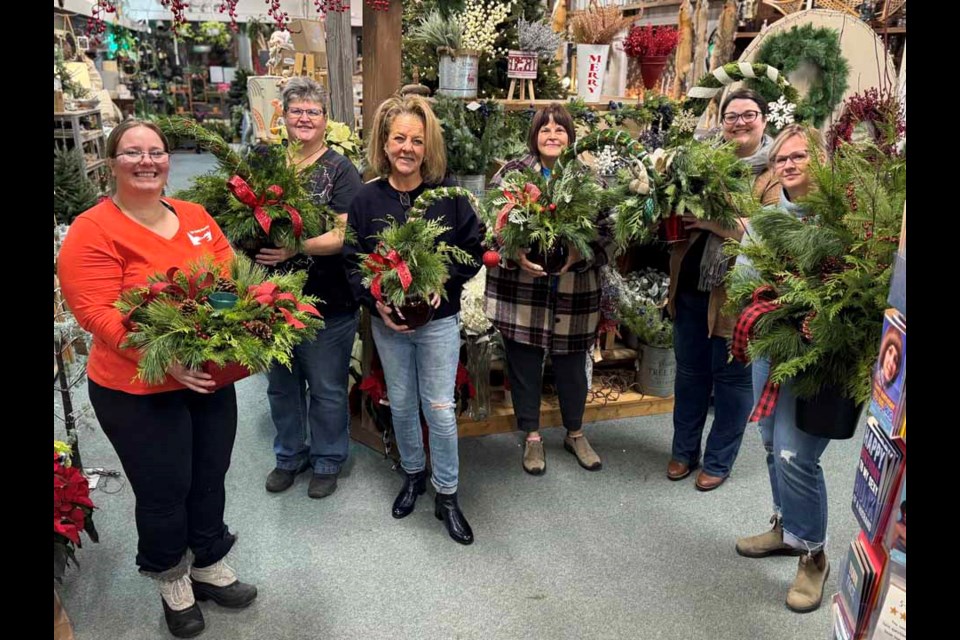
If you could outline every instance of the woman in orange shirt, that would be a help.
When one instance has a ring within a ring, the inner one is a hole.
[[[106,146],[115,185],[114,193],[78,217],[71,225],[59,257],[59,276],[64,297],[81,326],[94,336],[88,364],[89,395],[99,423],[116,450],[136,497],[135,515],[139,540],[136,560],[141,572],[158,580],[166,622],[172,635],[189,638],[204,630],[203,616],[195,601],[211,599],[223,606],[237,608],[249,605],[257,595],[256,587],[238,581],[235,572],[222,560],[236,540],[223,521],[225,501],[224,478],[230,462],[237,426],[236,393],[232,384],[216,390],[211,375],[171,364],[165,383],[152,386],[135,379],[140,354],[135,350],[121,348],[127,333],[115,303],[125,289],[146,286],[148,276],[175,266],[182,268],[210,253],[225,270],[234,252],[213,218],[198,204],[161,197],[169,172],[169,144],[159,129],[152,123],[128,119],[110,133]],[[188,566],[187,549],[193,553],[192,567]]]

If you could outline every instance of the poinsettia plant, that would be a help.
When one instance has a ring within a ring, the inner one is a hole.
[[[209,258],[193,263],[185,271],[175,267],[162,274],[151,276],[148,286],[124,291],[116,306],[124,315],[124,322],[130,332],[123,347],[142,350],[137,377],[149,384],[160,384],[166,379],[168,366],[175,361],[188,368],[209,370],[236,364],[253,373],[266,371],[275,361],[290,368],[292,348],[303,340],[312,339],[323,324],[315,305],[316,297],[301,295],[307,272],[276,273],[268,278],[266,270],[238,253],[230,266],[228,276],[221,275],[221,271]]]
[[[392,218],[387,226],[376,235],[378,243],[373,253],[359,255],[363,285],[369,288],[374,298],[397,307],[404,306],[408,300],[428,300],[433,293],[446,298],[444,286],[449,277],[448,268],[454,261],[464,265],[473,263],[473,258],[461,248],[436,240],[449,229],[438,221],[425,218],[424,214],[431,205],[443,199],[461,196],[467,197],[476,209],[479,205],[470,191],[460,187],[441,187],[424,191],[416,200],[402,223]]]
[[[194,139],[203,148],[214,154],[218,161],[217,169],[194,179],[191,187],[176,193],[174,197],[201,204],[216,220],[232,244],[252,257],[264,246],[275,246],[300,252],[304,240],[335,229],[346,232],[345,224],[329,207],[316,204],[309,187],[311,173],[319,166],[315,163],[302,171],[288,161],[298,142],[289,146],[267,144],[255,146],[247,154],[240,155],[220,136],[188,118],[170,117],[157,122],[171,139]]]
[[[54,578],[60,583],[69,563],[77,564],[75,549],[82,547],[80,533],[85,533],[94,542],[98,542],[99,538],[92,520],[92,513],[95,507],[89,495],[89,483],[80,470],[71,465],[69,444],[54,441],[54,504],[53,523],[54,545]]]

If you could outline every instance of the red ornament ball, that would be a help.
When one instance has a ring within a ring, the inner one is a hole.
[[[492,250],[488,250],[483,254],[482,259],[483,264],[488,268],[494,268],[499,266],[501,257],[499,253]]]

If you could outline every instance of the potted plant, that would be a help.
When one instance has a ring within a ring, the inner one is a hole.
[[[622,9],[618,6],[599,4],[598,0],[591,0],[588,8],[574,16],[571,21],[573,39],[577,44],[577,86],[578,96],[589,102],[597,102],[601,98],[610,45],[618,33],[638,19],[639,15],[631,17],[624,17]]]
[[[446,150],[448,170],[458,185],[470,190],[478,199],[484,196],[487,168],[498,152],[504,120],[502,106],[494,100],[466,103],[461,99],[448,96],[438,96],[434,103],[434,110],[442,126]]]
[[[93,542],[98,542],[98,535],[92,520],[92,513],[95,507],[89,496],[89,484],[81,470],[71,465],[71,447],[63,442],[54,441],[54,505],[53,522],[54,544],[54,579],[61,584],[67,566],[71,563],[76,564],[75,549],[81,547],[80,532],[86,533]]]
[[[201,369],[214,376],[219,388],[254,373],[266,371],[276,362],[290,367],[292,348],[304,340],[310,339],[324,326],[312,296],[300,296],[307,272],[301,271],[267,277],[267,271],[238,253],[230,266],[229,276],[225,278],[209,258],[190,265],[186,272],[174,267],[164,273],[151,276],[148,286],[124,290],[116,305],[129,332],[123,347],[141,350],[137,377],[150,384],[160,384],[167,378],[167,369],[174,360],[191,369]]]
[[[672,26],[632,26],[624,43],[624,50],[627,56],[638,61],[644,87],[648,90],[655,89],[664,69],[668,64],[670,55],[675,51],[679,41],[679,32],[677,28]]]
[[[655,155],[655,167],[662,180],[658,194],[660,211],[670,213],[663,216],[661,228],[668,243],[686,240],[688,233],[682,222],[682,216],[688,213],[705,220],[712,220],[728,227],[736,224],[736,218],[747,217],[756,206],[752,196],[751,169],[734,154],[733,143],[718,144],[712,141],[697,141],[690,138],[681,145],[665,150],[659,150]]]
[[[448,15],[437,9],[428,14],[411,31],[411,37],[436,49],[439,57],[439,85],[437,93],[463,98],[476,97],[479,62],[481,54],[494,54],[498,28],[507,18],[515,0],[499,3],[486,3],[481,0],[467,0],[462,10]]]
[[[407,220],[401,223],[394,219],[376,237],[378,243],[374,252],[359,255],[364,287],[368,287],[376,300],[386,302],[392,306],[391,318],[397,323],[413,329],[424,325],[432,318],[433,308],[428,301],[432,295],[446,296],[444,284],[449,277],[448,266],[454,261],[464,264],[473,263],[472,257],[460,248],[436,240],[449,229],[435,220],[425,218],[423,214],[434,202],[449,197],[464,196],[476,202],[471,192],[459,187],[442,187],[425,191],[417,199],[407,214]]]
[[[258,145],[241,156],[219,135],[207,130],[189,118],[171,117],[157,122],[169,137],[194,139],[200,147],[212,152],[218,159],[217,170],[194,178],[191,188],[175,193],[174,197],[202,204],[215,218],[232,244],[251,258],[264,246],[283,247],[301,251],[303,241],[334,229],[346,230],[345,225],[329,207],[317,205],[307,189],[306,175],[288,163],[289,148],[279,144]],[[319,165],[314,164],[307,171],[316,170]]]
[[[676,361],[673,349],[673,323],[667,314],[663,305],[656,305],[651,302],[644,302],[638,306],[628,309],[621,309],[621,321],[638,339],[638,365],[637,381],[643,393],[663,397],[673,395],[676,372]]]
[[[508,70],[507,77],[513,79],[532,80],[537,77],[539,59],[548,60],[554,56],[564,40],[563,34],[555,32],[550,24],[543,21],[528,22],[521,16],[518,20],[518,38],[519,50],[508,50]]]

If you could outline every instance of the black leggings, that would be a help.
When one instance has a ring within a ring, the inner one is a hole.
[[[136,498],[135,515],[139,541],[136,561],[142,572],[160,573],[176,567],[189,549],[193,551],[197,568],[210,566],[225,556],[235,541],[224,522],[225,491],[224,479],[229,466],[237,428],[236,392],[232,384],[208,395],[186,390],[137,395],[105,388],[89,380],[89,396],[99,422],[116,451]]]
[[[508,374],[516,419],[518,429],[528,433],[539,430],[543,363],[545,353],[544,349],[504,338]],[[588,386],[585,371],[587,351],[566,354],[550,354],[563,422],[568,432],[581,430]]]

